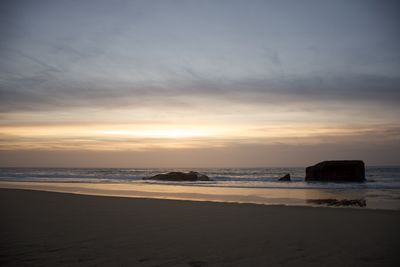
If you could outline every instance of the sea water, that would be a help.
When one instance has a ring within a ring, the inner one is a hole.
[[[343,200],[357,200],[355,207],[360,207],[393,209],[400,210],[400,166],[367,166],[366,171],[366,182],[359,183],[347,182],[336,183],[332,182],[305,182],[305,167],[267,168],[235,168],[191,169],[127,168],[0,168],[0,182],[41,182],[52,183],[83,184],[114,184],[127,185],[135,190],[145,189],[149,192],[152,188],[158,193],[154,196],[162,197],[163,191],[166,197],[175,194],[180,199],[198,199],[190,195],[202,196],[204,200],[227,200],[219,195],[229,196],[229,200],[235,202],[251,202],[265,204],[298,204],[307,205],[324,204],[324,201],[314,201],[328,199],[327,204],[332,205],[332,199]],[[167,182],[143,180],[142,178],[171,171],[197,171],[210,177],[213,181],[185,182]],[[279,182],[278,179],[288,172],[292,178],[292,182]],[[365,205],[356,205],[363,202]],[[338,203],[333,202],[334,207]]]

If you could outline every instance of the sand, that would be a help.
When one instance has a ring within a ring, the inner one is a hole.
[[[79,195],[62,193],[8,189],[0,189],[0,207],[1,211],[0,228],[0,266],[7,266],[342,266],[398,266],[400,262],[399,241],[400,211],[366,210],[342,208],[328,208],[294,207],[168,200]]]
[[[380,190],[334,190],[313,188],[301,189],[293,189],[284,184],[282,188],[277,188],[229,187],[179,183],[169,184],[135,182],[123,183],[104,183],[70,182],[20,181],[0,181],[0,188],[19,189],[25,189],[56,192],[90,195],[123,197],[138,198],[154,198],[180,200],[187,200],[242,203],[306,206],[320,206],[324,200],[362,200],[366,202],[365,208],[370,209],[388,209],[400,211],[400,194],[399,190],[391,190],[385,189],[385,193]]]

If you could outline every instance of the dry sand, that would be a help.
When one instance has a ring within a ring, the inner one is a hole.
[[[8,189],[0,189],[0,207],[1,211],[0,228],[0,266],[7,266],[270,266],[399,266],[400,260],[399,211],[364,210],[356,209],[270,206],[249,204],[238,204],[131,198],[78,195],[61,193]]]

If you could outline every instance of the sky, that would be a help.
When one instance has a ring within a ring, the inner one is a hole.
[[[306,166],[328,159],[362,159],[369,165],[400,165],[400,5],[398,1],[380,0],[307,0],[299,1],[215,0],[211,1],[155,0],[108,0],[64,0],[2,0],[0,6],[0,167],[241,167]]]

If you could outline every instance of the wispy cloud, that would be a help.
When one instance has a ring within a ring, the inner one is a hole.
[[[41,1],[36,5],[24,5],[20,2],[9,1],[3,6],[4,22],[0,31],[14,34],[0,35],[1,72],[0,79],[1,113],[25,110],[50,110],[83,107],[111,107],[149,105],[168,105],[191,104],[195,98],[200,99],[206,106],[209,99],[256,105],[290,105],[294,103],[333,102],[360,103],[398,106],[400,97],[400,55],[397,48],[400,43],[396,30],[399,20],[392,12],[393,8],[373,1],[363,5],[358,1],[331,4],[307,1],[301,5],[260,1],[244,2],[210,1],[205,6],[192,2],[181,4],[171,1],[156,2],[122,1],[112,4],[107,1],[59,2]],[[371,13],[375,19],[375,24],[371,24]]]
[[[315,125],[309,128],[304,125],[290,125],[272,126],[263,128],[229,127],[212,127],[208,126],[198,127],[177,125],[173,126],[159,125],[140,126],[122,125],[110,127],[106,125],[88,126],[84,128],[80,126],[50,126],[0,127],[0,150],[18,150],[22,149],[41,150],[78,150],[117,151],[121,150],[144,151],[150,151],[156,149],[184,149],[226,147],[234,147],[240,145],[265,145],[278,144],[283,145],[328,144],[361,143],[378,145],[384,143],[395,143],[400,142],[400,125],[339,126],[333,127],[319,126]]]
[[[0,8],[0,150],[104,150],[125,150],[146,152],[160,150],[216,149],[223,148],[227,151],[251,150],[260,145],[263,156],[270,147],[280,148],[322,144],[326,147],[335,143],[352,147],[374,144],[380,149],[390,143],[394,147],[399,143],[400,81],[400,45],[398,3],[394,1],[313,1],[230,1],[226,0],[208,1],[98,1],[4,0]],[[206,129],[209,135],[198,134]]]
[[[124,106],[134,107],[138,106],[157,105],[164,106],[169,105],[184,106],[200,100],[207,107],[207,100],[226,102],[227,101],[251,105],[295,105],[301,103],[307,103],[311,106],[315,103],[333,102],[346,103],[364,103],[368,105],[385,105],[398,106],[400,102],[400,78],[374,75],[343,75],[341,76],[291,77],[278,77],[271,79],[228,80],[224,81],[204,80],[181,80],[158,82],[129,83],[110,81],[88,81],[68,82],[57,78],[46,80],[41,76],[16,79],[8,82],[3,82],[0,92],[1,96],[1,112],[8,112],[30,110],[52,110],[82,107],[100,107],[104,106],[118,108]]]

